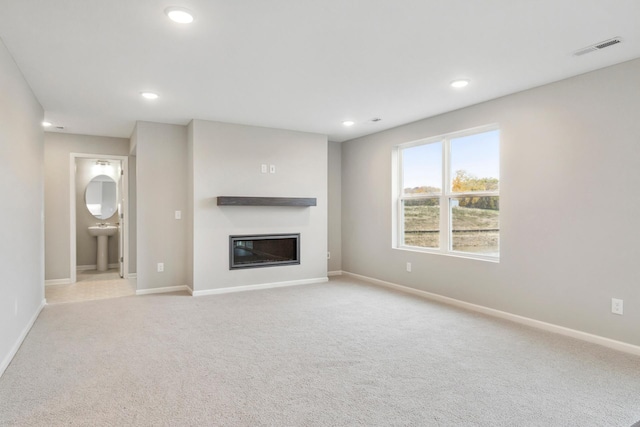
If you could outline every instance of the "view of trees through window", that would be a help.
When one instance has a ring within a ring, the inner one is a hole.
[[[442,140],[401,148],[402,180],[401,208],[402,222],[401,245],[406,246],[485,255],[499,257],[499,130],[484,132],[452,138],[444,137]],[[442,185],[443,180],[450,180],[447,186]]]

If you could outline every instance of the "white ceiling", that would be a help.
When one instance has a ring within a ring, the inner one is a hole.
[[[186,124],[193,118],[305,131],[329,135],[331,141],[342,141],[640,57],[640,0],[61,0],[0,0],[0,35],[45,110],[46,119],[72,133],[129,137],[136,120]],[[173,23],[162,13],[167,6],[182,6],[193,10],[196,20],[189,26]],[[575,50],[617,36],[624,38],[623,43],[579,57],[571,55]],[[464,90],[450,88],[450,80],[468,77],[472,83]],[[144,100],[138,93],[147,90],[161,94],[157,101]],[[352,119],[357,124],[347,129],[340,122]],[[373,117],[383,118],[380,122],[370,123]]]

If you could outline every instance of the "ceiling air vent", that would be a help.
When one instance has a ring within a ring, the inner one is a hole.
[[[578,50],[574,52],[574,56],[581,56],[588,53],[603,49],[616,44],[621,43],[622,39],[620,37],[616,37],[611,39],[599,42],[595,44]]]

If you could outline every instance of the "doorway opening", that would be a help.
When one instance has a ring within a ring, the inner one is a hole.
[[[70,283],[65,285],[47,286],[46,297],[48,303],[83,301],[134,295],[136,288],[135,278],[129,277],[128,224],[128,158],[124,156],[71,153],[70,162],[70,258]]]

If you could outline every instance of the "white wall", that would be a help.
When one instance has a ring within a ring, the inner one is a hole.
[[[332,256],[327,262],[329,272],[338,272],[342,270],[341,212],[342,208],[341,198],[342,194],[341,188],[342,184],[341,179],[342,172],[341,159],[341,153],[342,147],[340,143],[330,142],[328,144],[328,250]]]
[[[193,292],[193,285],[194,281],[193,277],[194,271],[194,201],[194,165],[193,148],[194,144],[193,137],[193,120],[188,124],[187,131],[187,199],[188,209],[186,214],[187,236],[187,285]]]
[[[47,280],[70,279],[70,201],[69,197],[70,181],[69,169],[70,165],[70,153],[77,153],[126,156],[129,152],[129,140],[122,138],[67,134],[51,132],[45,132],[45,159],[44,163],[45,177],[45,273]]]
[[[136,182],[137,170],[137,157],[134,155],[130,155],[128,160],[129,174],[128,180],[129,190],[129,225],[128,231],[129,235],[129,267],[128,265],[129,274],[136,273],[137,259],[137,186]]]
[[[0,157],[4,160],[0,172],[0,199],[2,203],[0,218],[2,225],[2,239],[0,245],[0,375],[3,373],[35,318],[44,300],[44,233],[43,134],[41,123],[43,119],[43,110],[2,41],[0,39]]]
[[[138,290],[143,290],[176,286],[183,286],[187,284],[187,170],[187,127],[183,126],[146,122],[138,122],[134,131],[137,177],[137,284]],[[176,221],[174,213],[179,210],[183,215],[182,219]],[[157,272],[157,263],[164,263],[164,272]]]
[[[640,184],[640,84],[640,59],[421,121],[366,137],[343,143],[343,236],[343,270],[399,284],[633,344],[640,345],[640,271],[637,266],[640,258],[640,200],[637,195]],[[391,151],[396,144],[497,122],[501,129],[501,259],[496,263],[392,249]],[[625,314],[621,316],[610,314],[611,297],[624,299]],[[413,273],[405,272],[405,262],[413,262]]]
[[[190,124],[190,149],[192,153],[193,187],[193,290],[200,291],[239,286],[326,278],[327,270],[327,136],[290,131],[196,120]],[[229,271],[229,236],[233,234],[264,234],[269,233],[301,233],[301,265],[294,265]],[[316,207],[270,207],[216,206],[216,196],[316,197],[318,202]],[[261,174],[261,164],[276,165],[276,174]]]
[[[137,274],[137,180],[137,123],[130,138],[129,149],[129,181],[129,230],[129,274]]]

